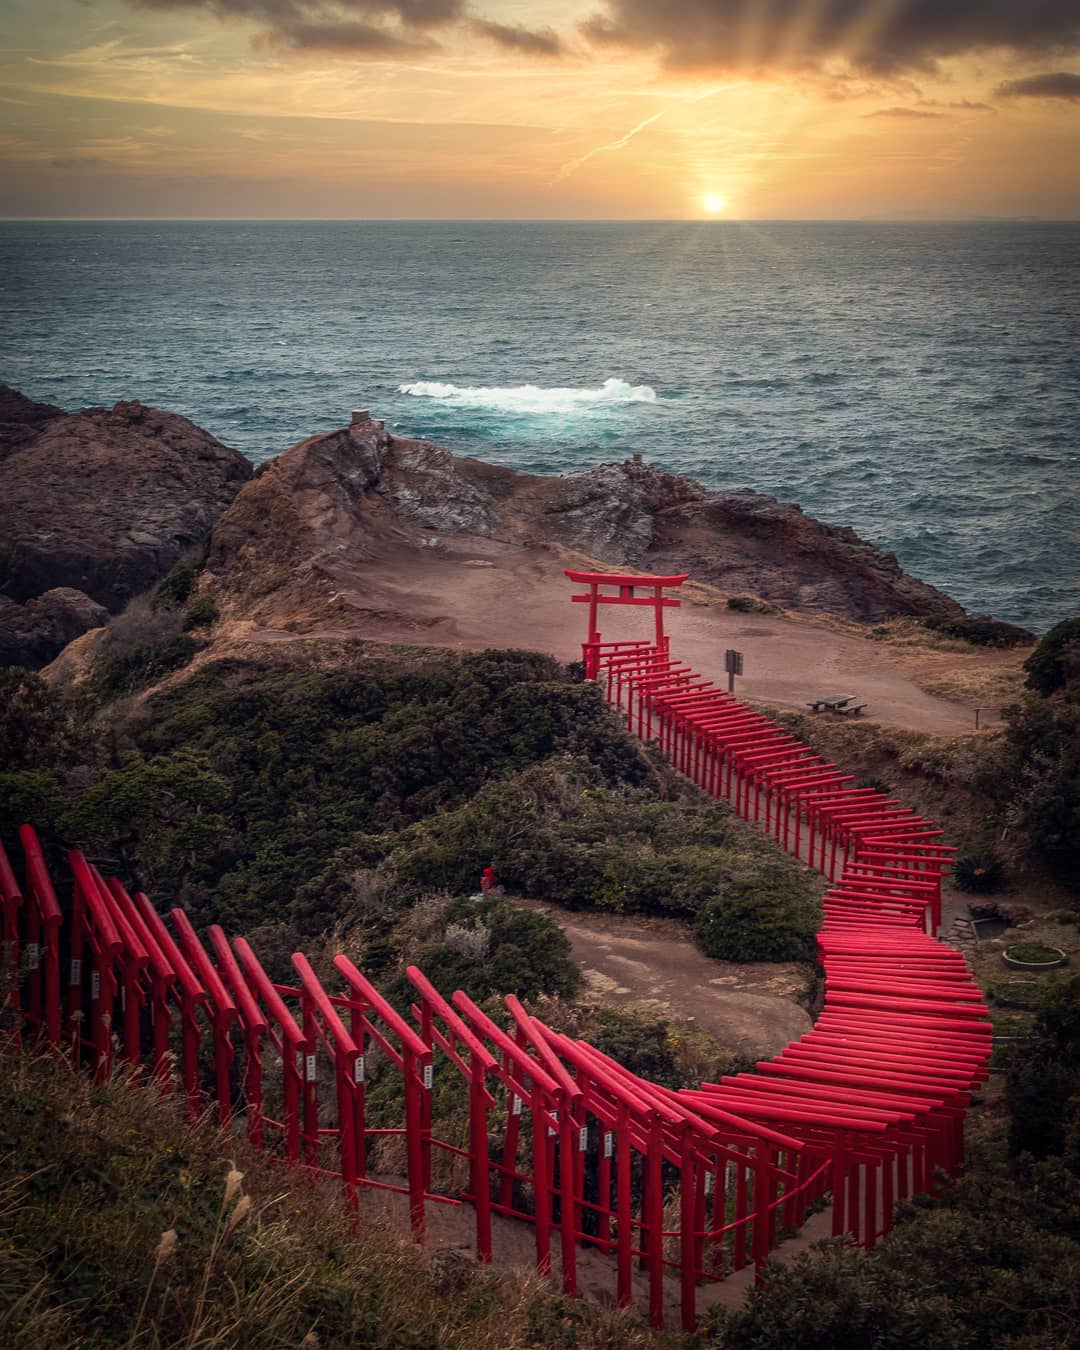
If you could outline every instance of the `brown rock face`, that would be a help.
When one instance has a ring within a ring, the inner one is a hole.
[[[904,574],[893,555],[881,552],[846,528],[827,526],[804,515],[799,507],[751,492],[714,493],[694,482],[633,461],[554,478],[532,475],[466,458],[430,443],[390,436],[379,422],[362,416],[347,429],[307,439],[283,454],[240,493],[213,531],[209,566],[226,601],[243,601],[246,616],[270,627],[303,618],[331,623],[333,600],[365,613],[421,615],[424,596],[410,592],[406,572],[423,555],[476,566],[508,553],[553,550],[648,572],[687,572],[730,593],[751,592],[789,609],[836,613],[869,623],[897,614],[960,615],[964,610],[948,596]]]
[[[0,594],[22,603],[58,586],[79,589],[113,613],[161,577],[187,548],[201,539],[252,472],[248,461],[181,416],[131,402],[70,414],[42,413],[38,420],[22,419],[27,432],[12,445],[0,466]]]
[[[10,452],[32,440],[50,419],[64,415],[63,410],[55,406],[37,403],[5,385],[0,385],[0,461],[4,460]]]
[[[99,627],[108,621],[108,611],[81,591],[68,588],[56,588],[21,605],[0,595],[0,665],[20,665],[35,669],[50,662],[70,641],[91,629]]]

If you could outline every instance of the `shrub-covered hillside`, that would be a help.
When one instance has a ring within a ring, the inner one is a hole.
[[[705,951],[734,959],[798,959],[811,957],[818,885],[719,805],[700,799],[628,736],[595,687],[541,654],[488,652],[460,657],[360,658],[333,670],[227,661],[206,666],[129,710],[72,699],[19,670],[0,674],[0,746],[6,753],[0,780],[0,829],[8,839],[23,818],[44,826],[48,847],[79,846],[107,870],[135,880],[164,906],[179,900],[200,923],[221,922],[234,932],[259,930],[270,958],[331,930],[359,935],[371,973],[394,969],[405,950],[409,915],[423,896],[429,941],[438,946],[453,925],[462,968],[482,947],[483,980],[505,992],[568,992],[573,983],[560,934],[548,920],[500,905],[462,910],[451,898],[474,893],[488,863],[507,890],[561,903],[694,918]],[[460,929],[485,929],[470,939]]]
[[[209,1127],[185,1124],[177,1099],[134,1089],[122,1079],[95,1086],[56,1058],[23,1054],[0,1045],[0,1343],[9,1350],[67,1350],[71,1347],[239,1347],[268,1350],[272,1347],[453,1347],[457,1350],[499,1350],[531,1346],[632,1347],[672,1343],[641,1328],[635,1316],[556,1296],[536,1275],[480,1270],[459,1250],[428,1256],[378,1219],[378,1201],[365,1196],[361,1230],[352,1230],[337,1187],[300,1179]]]

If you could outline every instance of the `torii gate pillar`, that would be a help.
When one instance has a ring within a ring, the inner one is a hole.
[[[664,631],[664,609],[682,606],[680,600],[663,596],[664,589],[678,587],[688,579],[689,574],[658,576],[639,574],[593,573],[564,568],[565,574],[571,581],[589,587],[586,592],[572,595],[572,602],[589,604],[588,635],[582,646],[586,678],[595,678],[599,671],[601,635],[598,625],[598,606],[607,604],[644,606],[653,607],[655,615],[655,645],[658,650],[667,650],[669,641]],[[602,593],[601,587],[615,588],[616,594]],[[636,591],[647,591],[651,594],[637,595]]]

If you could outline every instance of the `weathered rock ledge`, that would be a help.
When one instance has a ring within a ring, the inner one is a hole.
[[[356,413],[350,427],[310,437],[283,453],[253,477],[249,462],[182,417],[130,402],[68,414],[0,387],[0,661],[41,666],[72,640],[157,582],[185,550],[211,533],[205,582],[228,619],[250,631],[339,632],[376,638],[450,644],[472,640],[446,607],[448,592],[477,593],[466,568],[503,569],[499,603],[514,604],[515,577],[555,578],[566,561],[586,561],[650,572],[686,572],[728,594],[750,593],[785,608],[873,623],[894,615],[960,615],[958,603],[902,571],[893,555],[880,551],[847,528],[822,524],[791,505],[751,491],[717,492],[634,459],[559,477],[534,475],[455,455],[437,444],[390,435],[381,421]]]
[[[836,613],[861,622],[876,622],[894,615],[961,615],[963,609],[945,594],[903,573],[894,555],[880,551],[847,528],[825,525],[805,515],[800,508],[751,491],[713,492],[694,482],[633,460],[557,477],[538,476],[454,455],[439,445],[390,435],[378,420],[358,415],[349,428],[311,437],[283,453],[243,489],[213,531],[209,562],[220,595],[256,622],[271,627],[303,618],[330,620],[332,604],[346,596],[354,611],[380,614],[408,602],[387,581],[426,549],[441,554],[447,565],[482,562],[508,550],[549,550],[649,572],[684,571],[731,594],[749,592],[790,610]]]
[[[134,402],[120,402],[113,409],[93,408],[69,414],[0,385],[0,660],[38,666],[53,656],[67,641],[102,621],[104,611],[116,613],[134,596],[159,580],[187,549],[200,542],[252,472],[248,461],[185,418]]]

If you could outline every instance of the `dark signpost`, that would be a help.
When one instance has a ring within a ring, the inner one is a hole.
[[[728,692],[734,692],[734,679],[736,675],[743,676],[743,653],[734,649],[726,649],[724,655],[724,668],[728,675]]]

